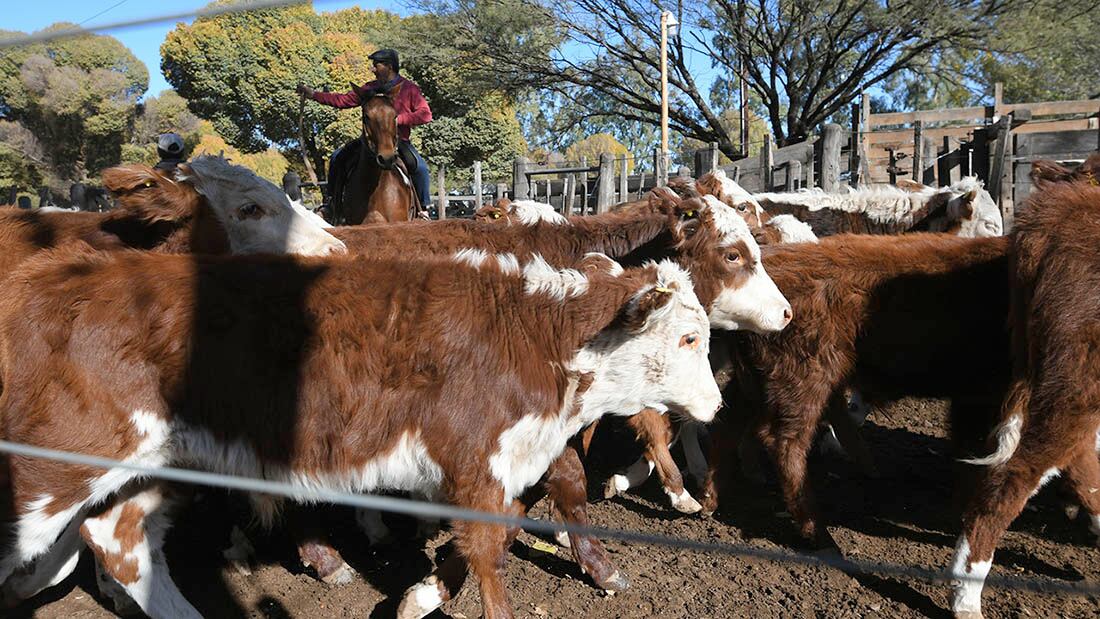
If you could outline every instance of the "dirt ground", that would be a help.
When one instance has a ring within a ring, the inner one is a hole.
[[[564,549],[552,554],[534,548],[539,539],[523,533],[507,560],[506,582],[518,617],[658,617],[681,618],[740,617],[946,617],[948,586],[878,577],[852,577],[831,569],[794,566],[616,542],[606,543],[618,568],[631,578],[632,589],[611,598],[593,589]],[[362,576],[351,584],[338,587],[321,584],[299,566],[289,539],[277,532],[267,537],[252,537],[258,551],[250,576],[236,572],[220,555],[228,543],[232,518],[225,518],[226,498],[216,491],[181,511],[165,548],[174,578],[190,601],[207,617],[392,617],[404,589],[427,575],[436,551],[449,537],[445,532],[425,544],[410,539],[394,547],[371,549],[357,532],[351,511],[330,509],[323,516],[346,559]],[[816,457],[811,466],[830,529],[847,557],[940,569],[948,565],[958,528],[941,402],[906,400],[873,414],[864,430],[883,476],[869,481],[841,459]],[[786,549],[795,543],[794,531],[774,487],[739,483],[732,500],[713,518],[681,515],[671,509],[654,478],[634,493],[590,505],[590,516],[597,525],[704,540]],[[1007,535],[995,559],[994,574],[1100,582],[1096,545],[1083,519],[1067,520],[1053,484],[1034,498]],[[99,598],[90,556],[84,557],[74,576],[5,616],[96,619],[113,616],[108,602]],[[986,589],[986,617],[1100,617],[1100,599]],[[590,497],[601,497],[601,484],[615,467],[628,463],[632,455],[612,428],[598,442],[594,461],[590,463]],[[430,617],[468,618],[481,615],[476,583],[470,580],[460,595]],[[412,534],[412,522],[386,517],[399,534]]]

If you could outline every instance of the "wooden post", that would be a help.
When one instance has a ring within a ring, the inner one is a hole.
[[[823,126],[821,172],[820,185],[823,190],[832,194],[839,190],[840,178],[840,160],[843,137],[843,129],[840,125],[833,123],[828,123]]]
[[[575,188],[575,177],[571,172],[565,176],[563,187],[563,214],[570,216],[574,214],[573,212]]]
[[[995,145],[993,158],[990,164],[990,172],[986,187],[995,203],[1002,209],[1002,215],[1004,222],[1004,230],[1006,234],[1010,229],[1013,214],[1002,198],[1003,187],[1002,183],[1005,169],[1005,159],[1008,152],[1008,146],[1011,133],[1011,113],[999,120],[993,127],[995,131]]]
[[[897,157],[896,152],[892,147],[888,149],[889,161],[888,167],[887,169],[889,177],[889,183],[892,185],[896,185],[897,179]]]
[[[1003,92],[1003,82],[996,82],[994,85],[994,107],[993,105],[994,120],[999,121],[1002,116],[1004,111]]]
[[[914,141],[913,154],[912,179],[918,182],[922,182],[923,160],[923,148],[922,144],[923,130],[923,122],[917,119],[914,123]]]
[[[864,92],[861,96],[861,105],[860,120],[862,124],[860,131],[860,164],[859,177],[861,182],[865,184],[870,184],[871,180],[870,165],[870,139],[869,134],[872,130],[871,122],[870,103],[870,96]]]
[[[474,209],[480,208],[482,199],[482,176],[481,161],[473,161],[473,195],[475,196],[474,201]]]
[[[645,192],[645,173],[641,172],[639,175],[638,196],[639,201]]]
[[[960,180],[962,167],[960,162],[961,148],[960,138],[948,136],[943,137],[943,150],[938,163],[938,177],[941,185],[950,185]]]
[[[921,145],[922,153],[922,168],[920,181],[924,184],[930,186],[937,186],[936,172],[937,168],[936,150],[934,140],[929,136],[926,135],[922,137]]]
[[[497,183],[495,190],[495,199],[499,200],[506,197],[507,189],[507,185],[503,183]]]
[[[656,187],[663,187],[667,185],[668,181],[668,158],[664,155],[658,147],[654,153],[655,172],[656,178]]]
[[[438,206],[438,219],[442,220],[446,219],[446,209],[448,202],[446,190],[445,165],[441,163],[437,167]]]
[[[786,163],[786,191],[795,191],[801,188],[802,162],[796,159],[792,159]]]
[[[765,138],[765,142],[761,151],[761,178],[764,186],[762,192],[769,192],[773,190],[774,186],[774,178],[773,171],[774,163],[773,140],[772,136],[769,132]]]
[[[599,171],[597,191],[597,202],[596,213],[602,213],[608,212],[614,203],[615,189],[615,157],[610,153],[601,153],[599,159]]]
[[[522,156],[516,158],[513,166],[512,195],[512,200],[529,199],[530,195],[529,179],[527,173],[530,164],[530,160]]]
[[[716,142],[711,142],[705,148],[696,150],[694,160],[695,169],[694,172],[696,179],[716,169],[718,160],[718,150]]]
[[[629,164],[628,159],[629,155],[624,155],[621,160],[621,163],[619,175],[619,187],[618,202],[620,203],[629,201],[628,188],[628,176]]]
[[[849,158],[848,162],[849,180],[849,185],[856,188],[860,182],[860,166],[864,155],[862,148],[861,105],[853,103],[851,107],[851,131],[849,137]]]

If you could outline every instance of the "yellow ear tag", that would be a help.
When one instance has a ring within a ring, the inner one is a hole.
[[[694,210],[690,210],[685,212],[685,216],[690,218],[695,216],[695,212]]]
[[[666,287],[656,287],[653,289],[657,292],[664,293],[670,293],[673,291],[672,290]]]

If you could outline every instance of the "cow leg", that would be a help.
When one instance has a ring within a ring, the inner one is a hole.
[[[589,526],[586,508],[587,503],[586,474],[572,440],[561,455],[552,462],[542,484],[553,500],[555,508],[562,521],[581,526]],[[629,586],[629,580],[616,569],[602,544],[593,536],[568,533],[569,545],[574,558],[584,573],[588,574],[600,589],[613,592],[626,590]],[[527,493],[522,499],[524,511],[536,502],[533,494]]]
[[[701,443],[702,439],[701,427],[698,423],[685,422],[680,429],[679,440],[684,452],[688,470],[697,483],[701,483],[706,478],[707,470],[707,463],[706,458],[702,451]]]
[[[807,475],[808,453],[817,429],[818,419],[783,415],[778,413],[774,422],[761,430],[760,437],[773,459],[786,505],[798,527],[800,535],[819,549],[838,549],[828,532],[819,522],[819,514]]]
[[[1086,512],[1089,518],[1089,529],[1095,535],[1100,536],[1100,463],[1091,444],[1087,444],[1078,450],[1078,454],[1067,464],[1063,472],[1064,477],[1075,496],[1079,504]]]
[[[171,523],[167,513],[169,505],[160,486],[153,486],[116,501],[98,515],[86,518],[80,528],[81,536],[95,554],[98,562],[140,607],[152,619],[169,618],[201,617],[197,610],[187,601],[171,579],[162,551],[163,539]]]
[[[84,546],[79,534],[80,518],[74,518],[61,535],[45,554],[39,557],[30,565],[15,573],[3,583],[0,593],[4,607],[11,607],[38,594],[45,589],[60,583],[74,571]]]
[[[643,483],[647,480],[655,468],[655,464],[644,455],[620,473],[615,474],[604,484],[604,498],[611,498]]]
[[[479,581],[484,617],[491,619],[508,619],[513,616],[501,575],[507,550],[519,532],[518,527],[508,527],[480,522],[456,522],[453,527],[456,550],[441,561],[432,575],[407,590],[399,606],[397,619],[419,619],[431,613],[458,593],[471,566]],[[499,511],[499,491],[479,501],[457,501],[460,505],[491,512]],[[518,516],[526,511],[520,501],[513,501],[508,513]]]
[[[830,398],[826,411],[827,418],[840,446],[867,477],[874,478],[880,477],[871,452],[862,435],[853,415],[860,414],[866,416],[863,410],[853,411],[842,391],[838,390]],[[853,402],[857,401],[853,396]]]
[[[332,545],[325,531],[304,511],[305,507],[292,504],[287,511],[288,523],[297,538],[297,548],[301,562],[304,566],[313,568],[320,580],[331,585],[343,585],[351,583],[358,575],[356,571],[344,561],[341,554]],[[380,516],[378,512],[363,510]]]

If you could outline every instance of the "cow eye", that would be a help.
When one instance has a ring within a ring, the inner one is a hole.
[[[699,336],[695,334],[687,334],[683,336],[682,335],[679,346],[682,348],[686,347],[693,350],[699,347],[701,340]]]
[[[736,208],[740,212],[746,212],[747,210],[747,205],[744,203],[739,203]]]
[[[262,210],[256,203],[251,203],[243,206],[238,209],[239,216],[243,218],[256,218],[262,215]]]
[[[731,263],[736,263],[740,262],[741,258],[740,252],[736,251],[732,251],[726,254],[726,260]]]

